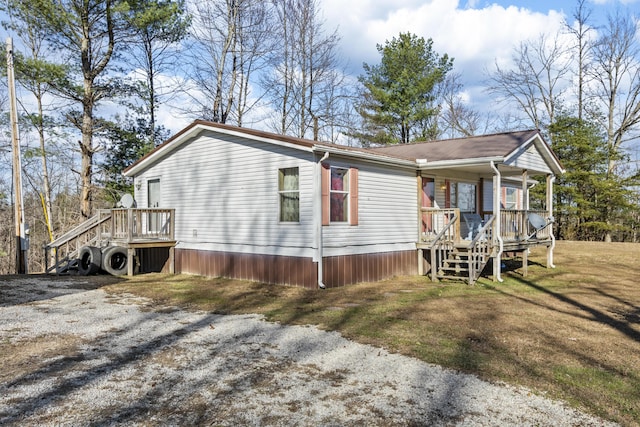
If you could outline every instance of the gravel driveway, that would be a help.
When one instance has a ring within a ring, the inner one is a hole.
[[[503,385],[497,385],[373,347],[354,343],[335,333],[323,332],[313,327],[285,326],[266,322],[256,315],[218,315],[153,306],[149,301],[129,295],[110,295],[92,285],[90,279],[33,277],[23,278],[0,278],[0,354],[3,364],[0,376],[0,425],[302,425],[454,425],[475,426],[534,425],[538,426],[611,425],[525,390]]]

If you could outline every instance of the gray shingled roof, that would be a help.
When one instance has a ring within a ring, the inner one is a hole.
[[[412,160],[425,159],[429,162],[494,157],[505,157],[511,153],[538,133],[537,130],[522,131],[505,133],[427,142],[407,144],[401,144],[369,149],[378,153]]]

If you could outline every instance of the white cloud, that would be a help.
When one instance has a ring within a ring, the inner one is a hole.
[[[510,6],[506,7],[476,0],[458,1],[447,0],[415,1],[408,0],[399,2],[392,1],[376,2],[365,0],[346,1],[342,0],[321,0],[328,30],[337,26],[342,39],[342,50],[351,72],[357,75],[362,73],[362,62],[377,64],[380,58],[375,44],[383,44],[400,33],[409,31],[425,38],[433,39],[436,52],[454,57],[454,71],[461,73],[466,85],[478,85],[484,78],[484,70],[492,69],[495,61],[504,64],[509,63],[513,50],[521,41],[536,38],[542,33],[555,35],[562,26],[564,15],[554,10],[544,13],[535,12],[523,7]],[[477,95],[477,89],[469,92]]]

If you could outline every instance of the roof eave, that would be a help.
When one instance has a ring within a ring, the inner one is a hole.
[[[465,159],[457,159],[437,161],[430,162],[424,163],[419,164],[419,170],[424,170],[439,169],[457,167],[464,167],[483,166],[488,164],[492,161],[497,163],[501,163],[504,161],[504,157],[500,156],[492,156],[490,157],[475,158]]]
[[[352,157],[371,162],[381,164],[410,168],[415,170],[419,164],[416,161],[377,154],[371,152],[359,151],[355,151],[352,149],[345,149],[335,146],[329,146],[321,144],[318,144],[313,146],[313,152],[319,152],[326,153],[348,157]]]
[[[209,131],[222,134],[244,138],[250,138],[251,140],[264,142],[308,152],[313,152],[313,144],[306,145],[293,143],[264,136],[252,135],[248,136],[244,130],[238,130],[213,126],[207,124],[203,122],[197,121],[193,123],[182,132],[177,134],[172,138],[168,140],[146,156],[130,166],[123,171],[124,176],[129,177],[133,176],[157,161],[161,159],[179,147],[185,142],[195,137],[200,133],[204,131]]]

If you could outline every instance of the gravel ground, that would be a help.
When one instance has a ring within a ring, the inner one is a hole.
[[[202,312],[189,312],[170,307],[154,307],[149,301],[129,295],[110,295],[79,279],[20,278],[0,279],[0,354],[4,362],[0,378],[0,425],[269,425],[359,425],[564,426],[613,425],[521,388],[487,383],[474,376],[462,374],[342,338],[339,334],[321,331],[313,327],[285,326],[266,322],[258,315],[218,315]]]

